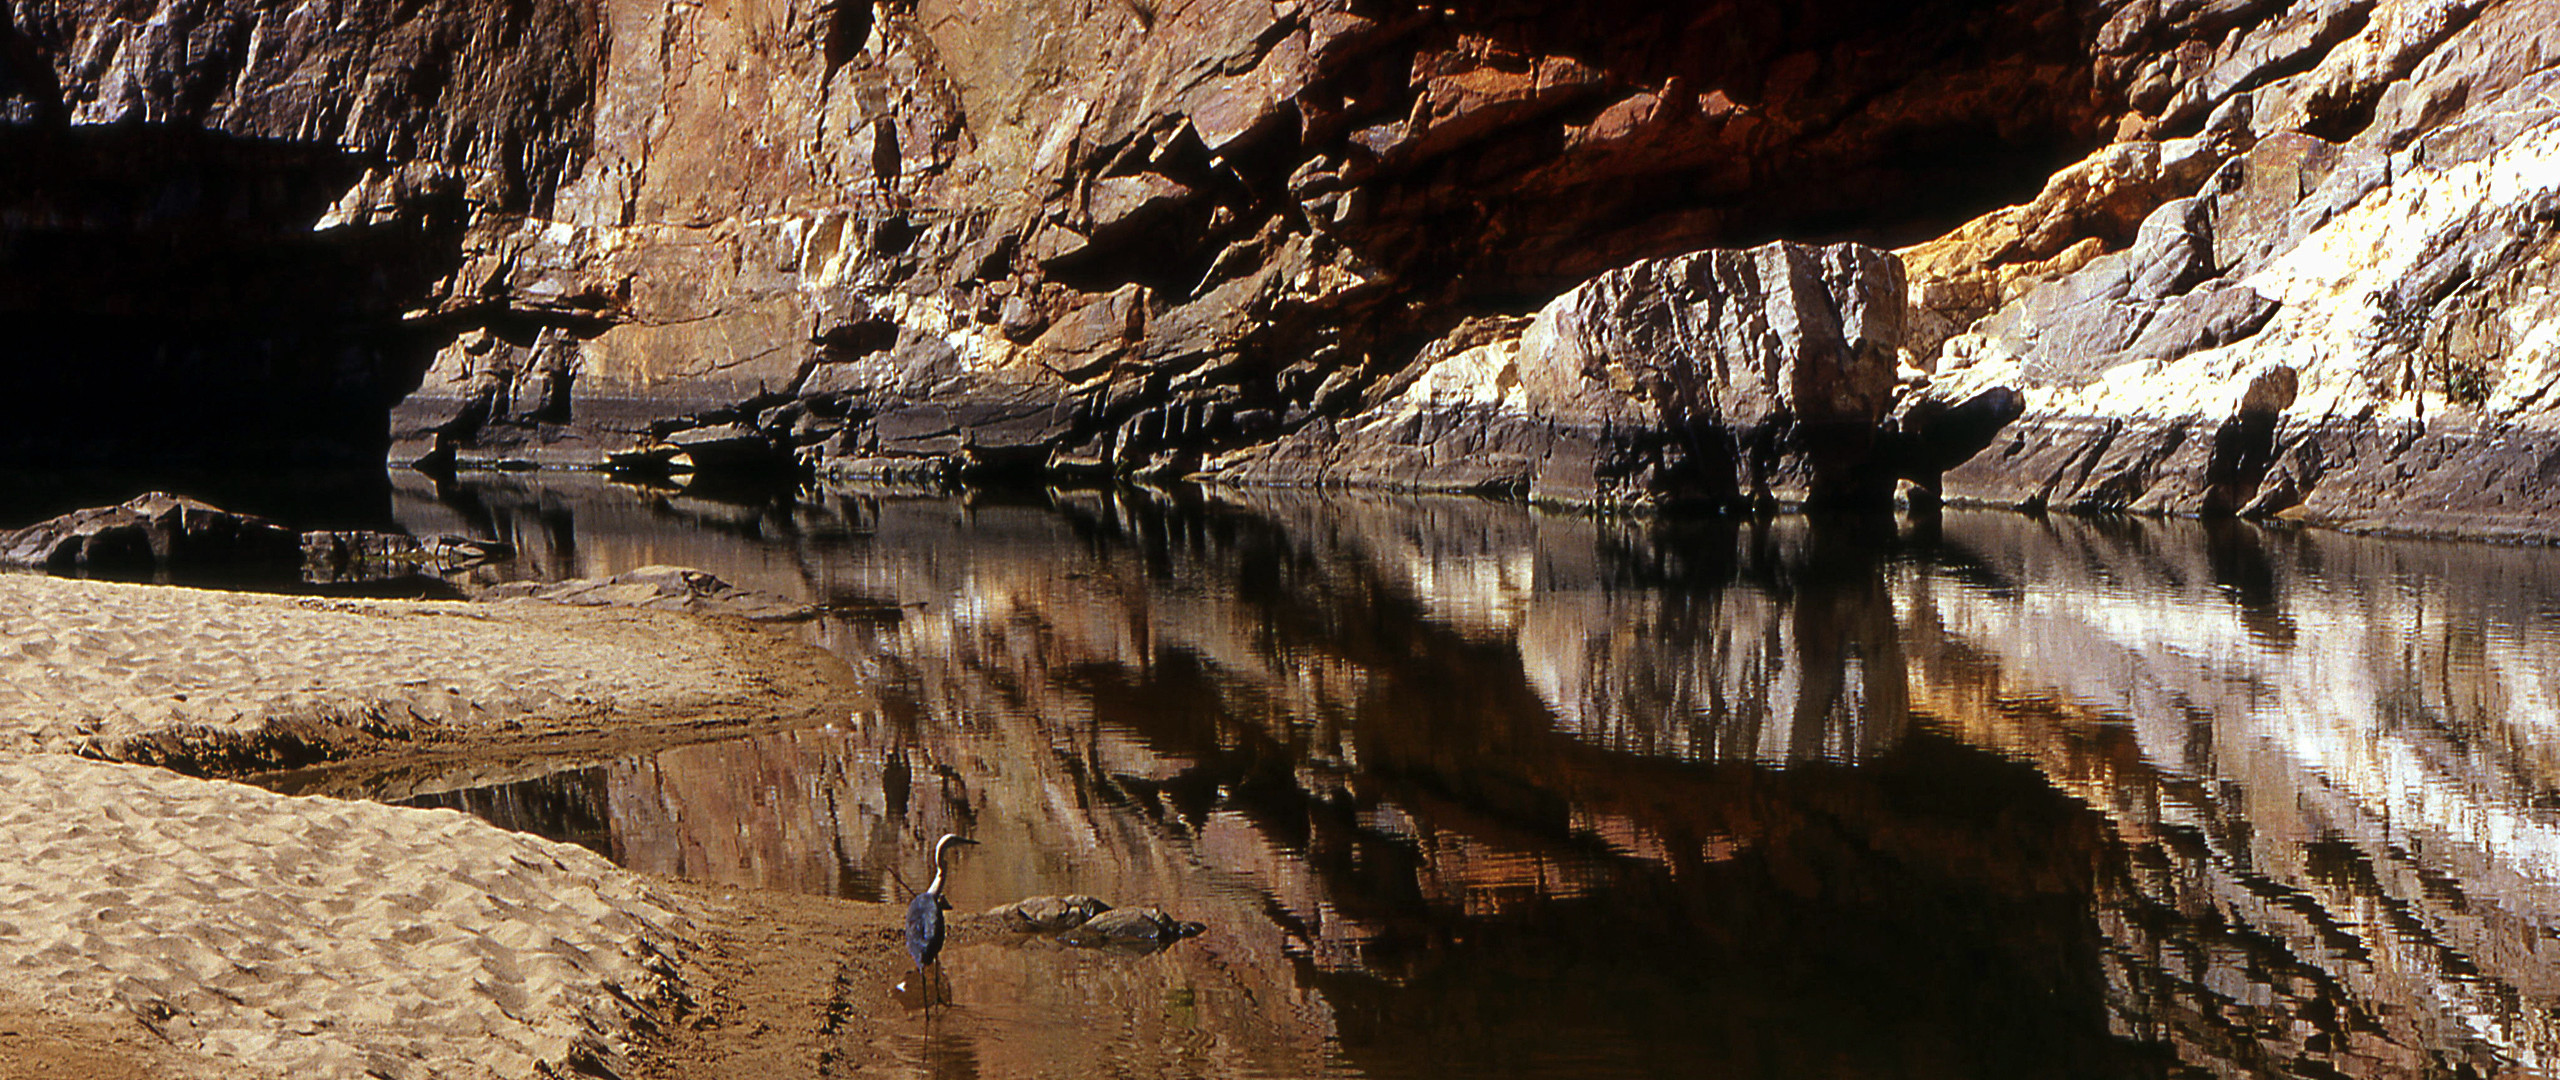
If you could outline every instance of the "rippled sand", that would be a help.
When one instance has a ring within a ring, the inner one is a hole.
[[[70,752],[121,760],[171,761],[217,771],[292,764],[377,747],[385,741],[418,741],[611,718],[617,723],[718,712],[728,716],[787,709],[798,688],[775,684],[768,644],[749,632],[669,612],[561,606],[529,600],[492,603],[323,599],[0,575],[0,750]]]
[[[68,1016],[128,1016],[191,1057],[186,1071],[212,1075],[520,1077],[585,1062],[619,1065],[635,1027],[674,1000],[673,961],[685,921],[647,884],[586,850],[501,831],[454,811],[425,811],[330,799],[282,797],[237,783],[190,779],[160,769],[41,754],[0,754],[0,891],[0,991],[24,1006]]]
[[[735,956],[730,902],[621,870],[587,850],[505,831],[457,812],[282,795],[247,785],[86,758],[111,757],[221,771],[420,746],[468,749],[479,741],[806,715],[834,686],[823,664],[739,623],[661,611],[562,606],[525,599],[491,604],[326,600],[0,574],[0,1078],[225,1077],[512,1077],[663,1072],[668,1062],[630,1053],[649,1032],[665,1033],[706,993],[712,1014],[730,1010],[743,971],[704,977],[697,965]],[[797,940],[774,950],[820,960],[826,951]],[[818,988],[833,985],[832,971],[803,976]]]

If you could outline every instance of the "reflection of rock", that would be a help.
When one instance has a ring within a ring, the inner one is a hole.
[[[1550,1051],[1559,1027],[1663,1050],[1660,1072],[1700,1071],[1747,1046],[1833,1066],[1839,1048],[1893,1047],[1876,1074],[2079,1075],[2157,1072],[2166,1053],[2209,1073],[2424,1073],[2429,1052],[2478,1072],[2549,1059],[2556,984],[2532,959],[2558,912],[2549,703],[2560,699],[2544,612],[2560,606],[2546,552],[2400,545],[2219,524],[2162,528],[1957,512],[1907,526],[1785,518],[1757,524],[1549,515],[1490,501],[1238,491],[1203,499],[1121,490],[970,502],[847,497],[825,508],[696,507],[675,536],[647,533],[650,499],[577,503],[494,477],[478,497],[534,537],[537,508],[594,515],[575,551],[628,559],[682,544],[689,560],[826,601],[806,627],[882,688],[880,708],[843,726],[680,750],[608,770],[620,854],[649,869],[881,899],[926,838],[959,825],[1003,844],[955,873],[964,898],[1077,890],[1148,898],[1217,925],[1216,949],[1176,948],[1141,966],[1069,949],[976,949],[960,1003],[1091,1017],[1199,985],[1203,1029],[1340,1052],[1382,1074]]]
[[[1206,931],[1203,923],[1179,921],[1156,907],[1105,910],[1060,935],[1059,941],[1083,947],[1161,947]]]
[[[2127,1023],[2181,1016],[2161,1033],[2188,1066],[2228,1075],[2309,1059],[2349,1074],[2418,1074],[2431,1055],[2444,1055],[2483,1075],[2560,1061],[2560,986],[2535,957],[2560,915],[2560,835],[2545,810],[2560,773],[2546,733],[2556,689],[2542,614],[2560,600],[2546,554],[2497,548],[2461,550],[2224,526],[2053,526],[1988,514],[1949,517],[1944,572],[1913,576],[1906,633],[1917,704],[1970,742],[2018,757],[2106,816],[2127,850],[2127,868],[2100,880],[2107,965],[2126,990],[2111,1003]]]
[[[301,535],[305,577],[314,580],[366,579],[430,569],[440,572],[453,572],[512,557],[515,549],[505,542],[456,536],[416,537],[403,534],[358,530],[310,531]]]
[[[1519,635],[1525,668],[1560,729],[1599,746],[1647,755],[1699,760],[1790,761],[1870,759],[1894,748],[1906,726],[1904,671],[1882,577],[1871,573],[1835,588],[1808,590],[1784,601],[1764,591],[1736,588],[1684,602],[1606,590],[1543,595],[1530,604]]]
[[[1525,683],[1543,703],[1553,728],[1594,746],[1652,757],[1699,761],[1860,760],[1892,750],[1908,726],[1899,647],[1883,576],[1859,546],[1874,539],[1834,522],[1792,517],[1749,528],[1723,524],[1640,525],[1536,514],[1492,503],[1338,494],[1317,499],[1286,492],[1236,491],[1220,496],[1294,528],[1326,531],[1413,596],[1437,623],[1512,645]],[[1675,589],[1631,589],[1623,585],[1630,574],[1681,586]]]
[[[811,608],[774,595],[737,588],[706,572],[682,567],[652,565],[597,579],[578,579],[556,582],[524,581],[493,586],[482,593],[481,599],[493,601],[522,598],[576,606],[622,606],[736,616],[759,622],[805,619],[812,614]]]

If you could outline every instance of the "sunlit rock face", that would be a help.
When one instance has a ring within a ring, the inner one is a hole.
[[[2025,393],[2024,420],[1944,481],[1948,496],[2034,506],[2280,515],[2352,528],[2548,537],[2560,497],[2544,464],[2556,444],[2550,387],[2560,372],[2560,306],[2546,286],[2560,227],[2560,111],[2551,102],[2560,5],[2410,0],[2406,2],[2298,4],[2207,36],[2216,44],[2170,62],[2210,69],[2174,96],[2135,94],[2130,136],[2057,175],[2036,200],[1980,219],[1937,241],[1907,249],[1919,337],[1948,336],[1935,361],[1940,395],[2002,384]],[[2148,37],[2111,32],[2103,37],[2130,56]]]
[[[1473,314],[1526,311],[1581,281],[1642,258],[1804,232],[1913,239],[2015,191],[2101,137],[2107,112],[2080,16],[2063,4],[1712,6],[1668,14],[1654,5],[1457,5],[1394,11],[1341,1],[1102,4],[936,0],[918,5],[615,6],[602,17],[613,44],[598,78],[595,151],[547,222],[485,248],[463,277],[525,319],[456,340],[398,421],[404,436],[467,433],[493,453],[592,460],[595,422],[627,432],[653,402],[662,415],[751,398],[719,421],[748,420],[785,456],[851,462],[931,457],[963,469],[1184,472],[1213,454],[1363,408],[1429,342]]]
[[[1500,375],[1496,327],[1674,256],[1777,239],[1906,243],[1909,359],[1937,385],[1899,401],[1877,433],[1906,436],[1939,411],[1989,401],[1959,439],[1931,441],[1901,478],[1952,497],[2059,507],[2282,514],[2350,526],[2541,536],[2551,515],[2552,248],[2554,0],[2325,0],[2294,4],[1967,4],[1449,5],[1393,11],[1344,0],[1091,4],[1033,2],[417,5],[275,10],[223,0],[173,2],[147,12],[64,0],[16,7],[0,32],[0,133],[19,168],[5,181],[7,306],[31,411],[0,437],[15,458],[147,458],[251,438],[267,458],[368,457],[385,447],[374,418],[395,398],[391,453],[581,462],[697,424],[764,441],[771,462],[817,468],[1185,474],[1237,452],[1420,414],[1432,430],[1487,427],[1465,386]],[[1506,419],[1478,459],[1436,444],[1361,456],[1263,455],[1259,481],[1539,489]],[[1648,459],[1694,419],[1651,399],[1609,437],[1640,444],[1592,481],[1546,487],[1556,501],[1642,504],[1685,489]],[[2021,410],[2025,419],[1985,454],[1967,454]]]

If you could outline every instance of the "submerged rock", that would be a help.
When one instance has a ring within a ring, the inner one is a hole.
[[[620,606],[734,616],[760,622],[791,621],[811,617],[816,609],[777,595],[738,588],[710,573],[686,567],[651,565],[607,577],[553,582],[529,581],[509,582],[484,590],[478,598],[491,601],[525,599],[576,606]]]
[[[1054,935],[1058,943],[1087,948],[1156,949],[1206,931],[1203,923],[1181,921],[1154,907],[1116,909],[1106,902],[1083,894],[1035,896],[989,909],[985,914],[1017,933]]]

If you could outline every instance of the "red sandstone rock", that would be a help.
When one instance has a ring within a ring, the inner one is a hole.
[[[803,456],[873,455],[879,419],[925,405],[956,411],[947,458],[1165,474],[1365,408],[1422,362],[1415,351],[1475,315],[1522,314],[1615,266],[1783,235],[1933,242],[1910,250],[1915,361],[1995,313],[2074,373],[2110,369],[2126,352],[2207,352],[2291,323],[2243,281],[2401,173],[2489,155],[2544,123],[2515,91],[2548,70],[2549,0],[2082,6],[2015,0],[1964,15],[1817,0],[1793,5],[1489,4],[1377,10],[1337,0],[1094,5],[1015,0],[866,4],[353,5],[329,20],[227,0],[164,0],[147,12],[48,0],[12,13],[0,125],[11,159],[45,163],[10,182],[0,296],[33,322],[25,399],[69,404],[0,438],[0,459],[123,455],[255,429],[286,457],[333,445],[380,446],[365,417],[425,373],[393,425],[402,454],[587,462],[646,441],[651,420],[779,394],[836,402],[835,417],[758,434]],[[189,354],[112,408],[110,387],[174,349]],[[2515,321],[2458,316],[2464,342]],[[79,202],[104,174],[130,197]]]

